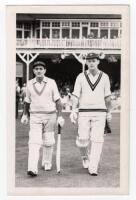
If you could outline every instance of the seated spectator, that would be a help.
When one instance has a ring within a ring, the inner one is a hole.
[[[88,36],[89,39],[94,38],[94,34],[95,33],[91,32],[90,33]]]
[[[19,106],[20,94],[20,87],[18,81],[16,81],[16,120],[18,117],[18,110]]]
[[[107,39],[108,37],[106,35],[101,38],[103,39]]]
[[[70,111],[72,107],[71,95],[69,87],[68,89],[67,87],[65,93],[63,97],[63,102],[64,108],[66,111]]]
[[[22,88],[21,89],[21,94],[22,102],[24,102],[24,99],[26,95],[26,84],[24,83]]]

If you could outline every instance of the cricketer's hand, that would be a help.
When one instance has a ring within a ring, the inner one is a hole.
[[[28,116],[27,115],[23,115],[21,119],[21,123],[26,125],[28,122]]]
[[[71,122],[75,124],[77,120],[77,112],[73,111],[72,111],[70,115],[70,118]]]
[[[57,125],[60,125],[62,128],[64,126],[65,122],[64,118],[61,116],[59,116],[57,120]]]

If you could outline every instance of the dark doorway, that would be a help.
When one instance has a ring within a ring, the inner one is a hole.
[[[87,38],[88,34],[88,27],[83,27],[82,30],[82,36],[83,38]]]

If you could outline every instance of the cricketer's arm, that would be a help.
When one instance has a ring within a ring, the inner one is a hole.
[[[112,118],[111,111],[112,106],[111,103],[111,96],[107,96],[106,98],[105,96],[105,102],[107,109],[107,113],[106,117],[108,122],[110,122]]]
[[[28,123],[29,111],[30,103],[25,102],[24,105],[23,116],[22,114],[21,123],[23,124],[27,124]]]
[[[30,107],[30,103],[24,102],[24,106],[23,115],[31,116],[30,115],[29,111]]]
[[[72,110],[70,116],[71,122],[75,124],[76,124],[77,119],[78,115],[77,116],[78,110],[79,101],[78,98],[76,96],[72,95]]]
[[[59,98],[56,102],[56,108],[58,112],[58,114],[57,112],[58,116],[61,116],[62,112],[62,104],[60,99]]]
[[[105,96],[105,103],[107,108],[107,112],[111,112],[111,107],[112,109],[111,102],[111,96],[107,96],[106,98]]]
[[[72,110],[76,111],[78,109],[79,99],[74,95],[72,95]]]

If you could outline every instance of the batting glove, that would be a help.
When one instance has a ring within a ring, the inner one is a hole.
[[[112,118],[112,116],[111,112],[108,112],[106,116],[107,121],[110,122]]]
[[[26,125],[28,122],[28,116],[27,115],[23,115],[21,119],[21,123]]]
[[[62,128],[64,125],[65,121],[63,117],[61,116],[59,116],[57,120],[57,125],[60,125]]]
[[[73,110],[70,115],[70,118],[71,122],[75,124],[77,119],[77,112],[74,110]]]

